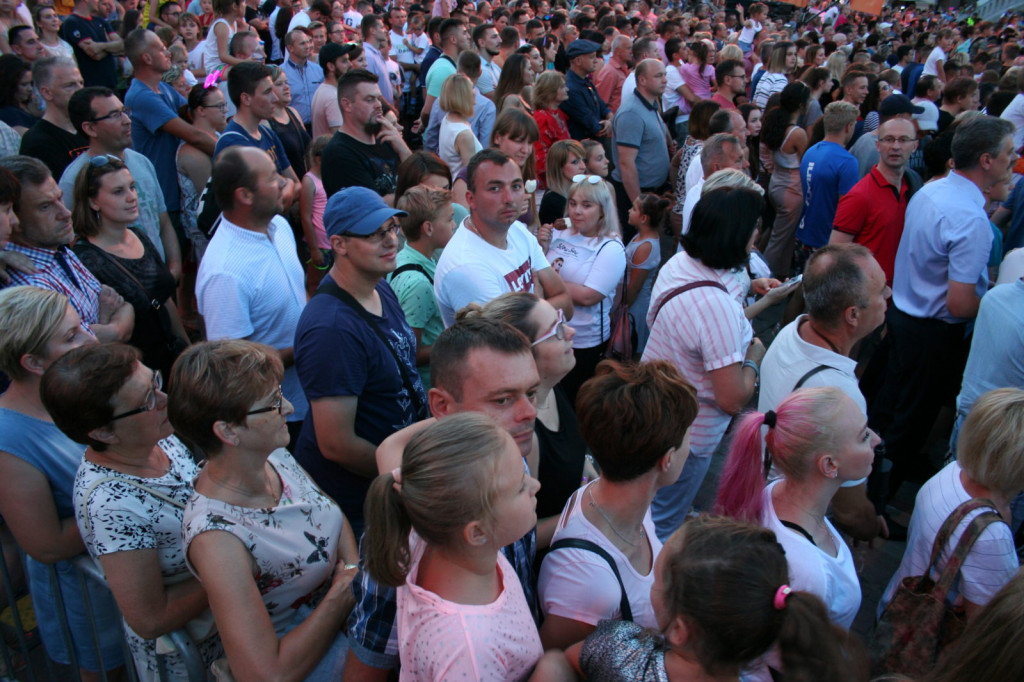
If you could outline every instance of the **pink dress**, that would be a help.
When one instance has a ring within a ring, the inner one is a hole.
[[[330,250],[331,246],[323,222],[323,216],[327,201],[327,196],[323,186],[321,178],[316,175],[311,171],[307,171],[306,175],[314,182],[315,190],[312,206],[312,222],[316,239],[316,248]]]
[[[457,680],[505,681],[526,679],[544,652],[538,633],[516,572],[501,552],[497,553],[497,567],[503,590],[494,602],[484,605],[468,605],[451,602],[417,585],[418,567],[427,544],[413,532],[410,537],[412,563],[406,583],[397,590],[397,621],[402,681]]]

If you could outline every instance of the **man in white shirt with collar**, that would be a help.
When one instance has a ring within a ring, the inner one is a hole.
[[[230,146],[217,155],[212,172],[212,189],[223,212],[223,217],[202,259],[197,277],[196,295],[209,339],[234,338],[264,343],[277,349],[285,368],[282,384],[282,394],[296,408],[287,421],[292,448],[309,407],[294,367],[293,339],[299,319],[306,302],[303,268],[297,256],[295,239],[288,223],[281,215],[283,181],[268,153],[254,147]]]

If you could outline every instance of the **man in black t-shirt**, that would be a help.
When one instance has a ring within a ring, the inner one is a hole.
[[[385,117],[382,112],[381,95],[376,75],[364,69],[353,69],[340,78],[338,84],[338,98],[344,121],[324,150],[322,160],[322,182],[328,197],[344,187],[361,186],[374,190],[389,203],[393,203],[398,164],[410,155],[410,150],[403,140],[397,125]]]

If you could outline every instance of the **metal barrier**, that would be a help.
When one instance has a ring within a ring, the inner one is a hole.
[[[70,665],[66,666],[53,662],[46,654],[41,642],[30,643],[18,606],[18,592],[9,570],[4,549],[0,544],[0,573],[11,616],[14,644],[13,650],[6,637],[0,637],[0,682],[26,681],[31,682],[75,680],[81,682],[76,652],[70,628],[66,618],[63,599],[56,569],[52,566],[47,567],[55,599],[60,626],[70,659]],[[105,682],[109,679],[104,665],[94,613],[87,588],[90,582],[106,587],[105,579],[98,565],[83,556],[71,561],[77,573],[85,608],[89,616],[89,637],[100,662],[100,677]],[[166,635],[184,662],[189,682],[204,682],[207,678],[206,670],[195,643],[184,628]],[[139,682],[132,656],[122,629],[121,643],[124,653],[126,675],[130,682]],[[158,675],[163,682],[170,678],[162,664]],[[25,561],[19,550],[19,561]]]

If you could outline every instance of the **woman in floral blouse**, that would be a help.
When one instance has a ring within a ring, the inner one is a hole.
[[[272,679],[338,680],[341,676],[346,640],[341,628],[354,603],[350,587],[359,556],[352,529],[336,503],[324,494],[284,448],[289,439],[285,418],[294,410],[281,393],[282,364],[277,350],[247,341],[226,340],[198,344],[185,351],[173,368],[169,415],[174,428],[209,458],[195,481],[195,492],[185,509],[182,530],[188,566],[204,585],[234,679]]]

